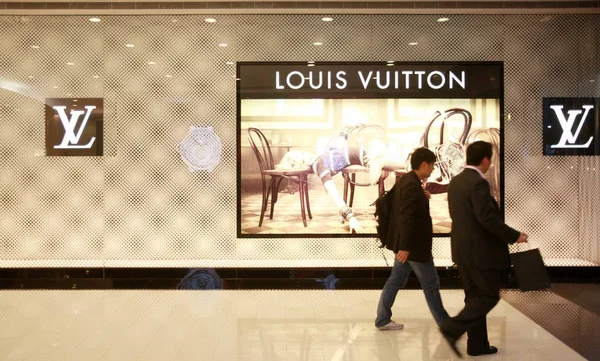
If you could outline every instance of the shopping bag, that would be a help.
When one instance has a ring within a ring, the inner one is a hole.
[[[551,286],[549,275],[544,263],[539,249],[535,248],[520,252],[513,253],[509,254],[513,264],[513,269],[518,282],[519,287],[521,291],[529,291],[549,289]]]

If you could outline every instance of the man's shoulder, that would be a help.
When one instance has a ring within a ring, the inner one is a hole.
[[[395,197],[403,202],[410,202],[414,200],[414,196],[422,190],[420,181],[412,171],[412,175],[408,173],[402,176],[398,181],[395,188],[397,189]]]
[[[466,169],[464,170],[452,178],[449,183],[450,187],[454,186],[465,181],[466,177],[468,177],[468,174],[466,174]]]
[[[479,182],[484,180],[477,172],[469,168],[465,168],[462,172],[452,178],[450,182],[448,192],[451,193],[462,193],[467,192],[474,187]]]
[[[483,180],[478,172],[474,170],[469,168],[465,168],[464,170],[454,177],[452,178],[451,183],[454,182],[456,183],[461,182],[475,181],[479,180]]]
[[[398,185],[401,187],[408,186],[416,184],[418,185],[419,183],[418,177],[416,177],[415,173],[411,171],[403,175],[402,176],[398,181]]]

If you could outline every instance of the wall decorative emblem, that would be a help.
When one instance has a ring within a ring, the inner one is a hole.
[[[205,171],[212,172],[216,166],[220,163],[222,146],[220,139],[214,131],[213,126],[202,127],[190,126],[189,131],[185,138],[181,142],[178,149],[182,159],[188,166],[189,172],[200,171]]]

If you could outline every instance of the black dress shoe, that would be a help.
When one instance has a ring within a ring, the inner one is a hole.
[[[498,352],[498,348],[497,348],[494,346],[489,346],[487,350],[485,350],[477,352],[472,352],[467,349],[467,354],[470,356],[474,356],[485,355],[494,354]]]
[[[456,346],[457,339],[447,334],[440,328],[440,331],[442,335],[457,357],[462,358],[462,355]]]

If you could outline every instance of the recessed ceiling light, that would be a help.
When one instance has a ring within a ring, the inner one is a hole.
[[[164,77],[169,78],[173,77],[171,76],[173,75],[168,74]]]
[[[320,46],[324,44],[321,42],[314,42],[313,45],[318,46]]]
[[[590,79],[590,82],[595,82],[595,79]]]
[[[75,102],[78,102],[78,99],[74,99],[71,101]]]
[[[133,44],[127,44],[124,46],[131,48],[135,47],[135,45]]]
[[[41,47],[38,45],[31,45],[31,48],[34,49],[38,49]]]
[[[94,75],[93,78],[96,79],[100,78],[100,76],[96,75]]]
[[[314,63],[308,63],[307,66],[312,67],[316,66],[315,65]]]
[[[54,89],[58,89],[60,87],[56,86],[53,86]]]
[[[388,64],[392,63],[390,64],[392,64],[395,62],[393,61],[387,61]]]
[[[407,44],[411,46],[418,45],[418,42],[410,42],[411,43]]]
[[[212,18],[205,18],[204,21],[208,23],[216,23],[217,21],[216,19]]]
[[[331,17],[324,17],[320,19],[325,22],[329,22],[333,21],[333,18]]]
[[[152,65],[156,65],[157,63],[153,61],[148,61],[147,64]]]
[[[35,77],[33,75],[29,75],[28,77],[29,79],[33,79]]]
[[[67,62],[66,65],[71,66],[75,64],[72,62]]]
[[[226,43],[219,43],[218,45],[221,47],[226,47],[229,45]]]
[[[446,22],[450,20],[449,18],[445,17],[440,17],[442,18],[438,18],[437,21],[440,22]]]
[[[228,61],[224,64],[229,65],[234,65],[234,62],[230,61]]]
[[[177,23],[178,21],[178,19],[173,19],[171,20],[173,23]]]
[[[385,65],[390,66],[394,66],[394,63],[388,63]]]
[[[93,17],[89,18],[89,21],[92,22],[96,23],[101,22],[101,19],[97,17]]]

